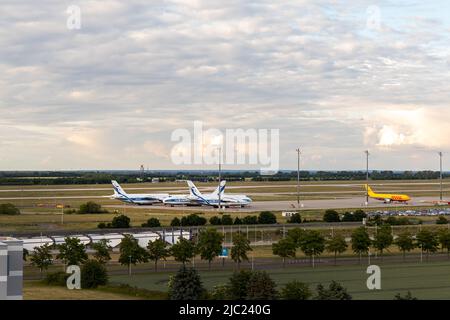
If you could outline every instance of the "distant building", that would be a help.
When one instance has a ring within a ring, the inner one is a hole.
[[[151,182],[154,183],[159,183],[160,181],[160,179],[158,178],[152,178]]]
[[[0,237],[0,300],[20,300],[24,297],[22,295],[23,281],[23,242],[14,238],[6,237]]]

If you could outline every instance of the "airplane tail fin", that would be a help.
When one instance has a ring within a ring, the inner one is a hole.
[[[226,180],[222,180],[217,188],[213,191],[211,195],[214,196],[218,196],[220,193],[221,197],[223,195],[226,183]]]
[[[126,193],[122,188],[117,182],[118,181],[112,180],[111,182],[113,186],[115,196],[116,195],[126,195]]]
[[[187,181],[190,191],[190,195],[192,196],[201,197],[202,195],[201,193],[192,181],[188,180]]]
[[[366,191],[367,191],[369,195],[372,194],[374,194],[373,190],[371,188],[368,184],[365,184]]]

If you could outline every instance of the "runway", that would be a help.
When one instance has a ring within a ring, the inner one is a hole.
[[[271,211],[285,211],[310,210],[315,209],[319,210],[334,209],[345,209],[350,208],[355,209],[359,208],[363,209],[368,208],[378,208],[387,209],[400,206],[406,208],[416,206],[430,206],[433,204],[421,202],[436,200],[434,197],[419,197],[415,198],[407,204],[401,204],[397,203],[393,204],[386,204],[381,201],[369,200],[369,204],[365,205],[365,197],[352,197],[348,198],[325,199],[317,200],[301,200],[301,207],[297,209],[297,202],[292,200],[288,201],[254,201],[251,206],[244,208],[234,208],[236,207],[222,209],[221,211],[240,212],[257,212],[266,210]],[[205,206],[199,207],[173,206],[153,205],[151,206],[133,206],[133,208],[142,209],[155,209],[159,208],[164,209],[184,211],[217,211],[220,209]],[[117,204],[119,205],[105,205],[106,208],[123,208],[124,205]]]

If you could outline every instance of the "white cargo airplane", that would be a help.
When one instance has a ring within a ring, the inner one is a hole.
[[[177,205],[198,206],[205,205],[214,206],[218,206],[218,198],[219,192],[223,192],[225,185],[226,181],[221,181],[219,185],[211,194],[203,195],[197,188],[192,181],[188,180],[187,179],[187,183],[189,187],[190,193],[189,195],[174,195],[167,198],[163,200],[163,204],[173,206]]]
[[[114,189],[114,195],[111,196],[111,199],[119,200],[123,202],[130,203],[138,205],[151,205],[155,203],[161,203],[164,199],[169,197],[169,194],[127,194],[118,183],[114,180],[111,181]]]
[[[219,201],[221,207],[227,208],[233,206],[238,206],[243,207],[249,205],[252,201],[248,196],[244,195],[225,195],[224,193],[226,181],[222,181],[217,189],[212,193],[207,195],[203,195],[198,189],[193,182],[188,180],[187,182],[190,189],[190,194],[181,196],[172,196],[164,200],[164,204],[172,205],[206,205],[215,207],[219,207]],[[220,194],[220,200],[219,197],[219,192]]]

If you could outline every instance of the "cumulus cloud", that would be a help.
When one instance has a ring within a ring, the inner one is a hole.
[[[152,168],[179,168],[168,161],[172,145],[169,136],[177,128],[192,129],[193,121],[201,119],[208,128],[273,128],[280,129],[280,159],[282,168],[296,167],[295,149],[301,144],[305,155],[303,167],[313,169],[353,169],[361,167],[360,154],[364,148],[376,149],[381,154],[376,165],[381,168],[409,168],[410,163],[394,162],[396,151],[413,154],[419,149],[450,149],[447,109],[450,53],[448,49],[449,21],[442,13],[448,5],[418,4],[405,5],[387,0],[377,2],[380,13],[380,28],[371,31],[367,26],[368,10],[373,1],[360,1],[356,5],[328,0],[308,1],[232,1],[223,2],[196,0],[147,1],[79,0],[83,28],[69,31],[66,24],[68,2],[13,0],[2,1],[2,20],[0,24],[0,135],[0,169],[19,169],[137,168],[141,163],[151,164]],[[432,162],[425,159],[419,165],[426,167]]]

